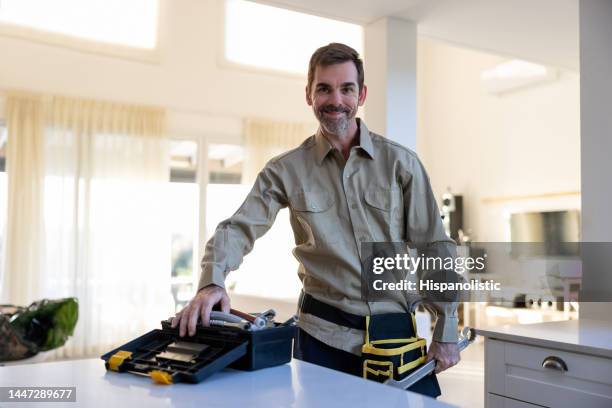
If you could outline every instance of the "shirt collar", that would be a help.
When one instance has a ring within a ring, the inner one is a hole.
[[[359,118],[356,118],[359,130],[359,143],[358,147],[364,151],[372,159],[374,159],[374,151],[370,133],[364,121]],[[333,148],[330,142],[323,135],[320,126],[315,135],[315,146],[317,163],[320,165],[325,158]]]

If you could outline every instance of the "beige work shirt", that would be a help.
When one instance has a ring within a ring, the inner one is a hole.
[[[402,312],[419,300],[424,300],[426,307],[438,315],[433,335],[434,341],[457,342],[457,326],[456,303],[442,303],[402,296],[390,298],[388,302],[366,302],[361,299],[361,242],[406,242],[409,246],[435,250],[439,256],[455,256],[455,243],[446,235],[426,171],[414,152],[388,139],[369,131],[363,121],[357,119],[359,127],[359,145],[352,148],[348,160],[330,144],[320,131],[307,139],[298,147],[270,160],[259,174],[252,189],[236,213],[220,224],[206,246],[198,289],[213,284],[223,287],[225,278],[230,271],[238,269],[245,255],[251,251],[255,241],[271,227],[279,210],[288,206],[296,245],[293,253],[299,262],[298,274],[305,292],[326,303],[347,312],[359,315]],[[309,334],[328,345],[359,355],[365,332],[334,324],[307,313],[300,313],[299,326]]]

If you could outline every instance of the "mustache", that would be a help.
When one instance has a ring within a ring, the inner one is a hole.
[[[331,112],[350,113],[350,109],[346,107],[341,105],[337,106],[333,105],[324,105],[320,110],[321,112],[325,112],[327,113]]]

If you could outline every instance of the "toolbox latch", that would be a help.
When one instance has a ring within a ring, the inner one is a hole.
[[[169,373],[164,371],[158,370],[152,370],[149,374],[152,380],[156,383],[164,385],[169,385],[173,384],[172,375]]]
[[[119,371],[118,369],[121,364],[127,359],[131,359],[132,353],[132,352],[120,350],[121,351],[119,351],[109,358],[108,363],[110,369],[114,371]]]

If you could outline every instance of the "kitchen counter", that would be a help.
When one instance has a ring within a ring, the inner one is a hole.
[[[535,346],[548,347],[573,352],[578,352],[603,357],[612,358],[612,323],[584,319],[576,320],[518,325],[506,325],[476,330],[477,334],[488,338],[518,342]]]
[[[97,359],[68,361],[0,367],[0,383],[2,387],[49,386],[76,387],[76,402],[59,404],[55,402],[17,403],[16,407],[32,406],[101,407],[217,407],[364,407],[379,406],[387,408],[398,407],[441,408],[453,406],[415,393],[399,390],[395,388],[293,359],[290,364],[249,372],[226,369],[197,384],[156,385],[149,378],[126,373],[106,372],[103,360]],[[14,405],[1,403],[2,407]]]

